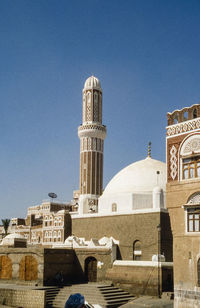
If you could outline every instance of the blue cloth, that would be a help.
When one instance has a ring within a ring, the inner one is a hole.
[[[70,295],[70,296],[66,302],[64,308],[79,308],[83,305],[85,301],[84,296],[83,296],[79,293],[74,294]]]

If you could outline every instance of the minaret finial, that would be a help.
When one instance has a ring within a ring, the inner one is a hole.
[[[148,147],[148,157],[151,157],[151,142],[149,142]]]

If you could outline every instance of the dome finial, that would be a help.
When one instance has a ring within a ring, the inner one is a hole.
[[[152,158],[151,157],[151,142],[149,142],[148,147],[148,157]]]
[[[85,82],[83,91],[84,90],[93,89],[96,89],[102,91],[100,82],[98,78],[96,78],[92,73],[92,77],[91,75]]]

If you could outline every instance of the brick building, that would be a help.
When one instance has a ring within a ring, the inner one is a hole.
[[[200,307],[200,252],[199,248],[200,230],[200,104],[179,110],[175,110],[173,113],[168,113],[168,120],[166,144],[167,144],[167,207],[169,211],[173,235],[173,250],[174,272],[174,282],[175,302],[174,307],[183,308],[196,307]]]
[[[33,245],[33,244],[37,245],[40,244],[51,247],[53,243],[58,242],[63,242],[71,233],[71,219],[69,213],[70,208],[71,210],[71,205],[67,204],[52,202],[44,202],[40,205],[34,206],[28,208],[27,216],[25,219],[19,218],[12,218],[10,223],[9,232],[12,233],[17,233],[23,235],[27,239],[27,243]]]

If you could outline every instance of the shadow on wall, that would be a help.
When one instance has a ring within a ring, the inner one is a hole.
[[[73,249],[45,249],[44,262],[44,285],[47,286],[54,285],[58,285],[62,286],[76,283],[80,283],[85,282],[85,276],[79,261]]]

